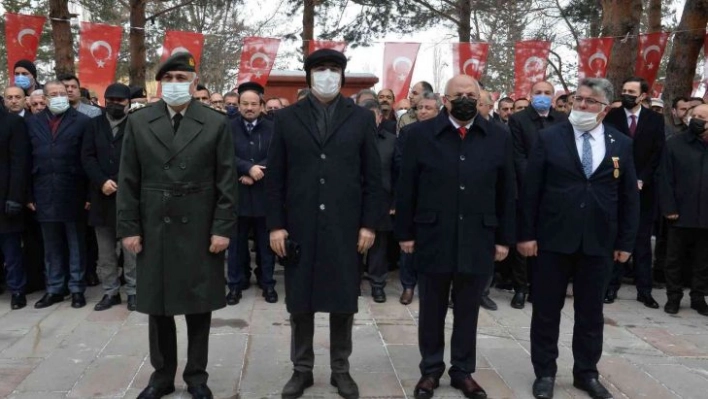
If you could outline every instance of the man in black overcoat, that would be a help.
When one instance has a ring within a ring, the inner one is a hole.
[[[630,139],[601,122],[609,110],[613,91],[611,83],[605,79],[583,79],[575,96],[569,121],[541,131],[528,163],[521,196],[521,217],[518,250],[523,255],[537,257],[532,279],[534,291],[531,331],[531,358],[536,377],[532,391],[536,398],[552,398],[557,367],[559,327],[567,286],[571,277],[574,282],[573,376],[574,386],[589,393],[592,398],[612,398],[611,394],[599,383],[597,365],[602,353],[603,319],[603,295],[612,273],[613,260],[623,262],[629,258],[636,236],[639,213],[639,197]]]
[[[23,261],[22,244],[22,232],[24,228],[23,209],[26,202],[27,186],[29,179],[29,157],[30,153],[29,141],[25,124],[22,117],[0,109],[0,247],[4,260],[5,278],[8,289],[11,294],[11,309],[19,309],[26,306],[25,289],[27,279]]]
[[[348,399],[359,398],[358,387],[349,373],[349,357],[352,351],[352,326],[357,307],[359,284],[359,253],[364,253],[374,242],[375,232],[386,209],[381,184],[381,163],[375,142],[376,126],[372,113],[340,95],[347,61],[342,53],[327,48],[311,53],[305,61],[306,78],[312,92],[295,104],[276,112],[274,134],[268,156],[268,171],[265,178],[267,203],[266,215],[271,247],[279,257],[286,255],[286,238],[300,246],[299,264],[287,266],[285,273],[286,305],[291,317],[291,358],[295,372],[283,389],[283,398],[298,398],[313,382],[312,370],[314,363],[313,341],[315,312],[330,312],[330,333],[331,383],[338,388],[339,394]]]
[[[478,82],[466,75],[459,75],[448,81],[445,92],[445,110],[433,119],[410,125],[410,133],[405,143],[402,166],[396,192],[396,213],[395,232],[403,253],[415,253],[413,260],[419,281],[420,315],[418,337],[422,359],[420,365],[421,377],[414,390],[414,398],[431,398],[445,369],[444,356],[445,320],[451,286],[454,305],[454,320],[451,344],[451,366],[449,370],[452,385],[469,398],[486,398],[486,393],[470,375],[475,372],[477,321],[482,294],[494,269],[494,261],[503,261],[515,239],[515,182],[511,136],[498,125],[477,115],[477,102],[481,96]]]
[[[640,195],[640,219],[636,242],[632,252],[637,299],[649,308],[659,308],[659,305],[652,296],[652,256],[651,237],[656,214],[657,202],[657,191],[654,177],[658,169],[665,141],[665,126],[663,116],[642,105],[642,103],[649,95],[650,86],[644,78],[635,77],[624,80],[621,95],[622,107],[611,110],[605,119],[606,123],[632,139],[634,161]],[[614,274],[606,293],[605,303],[611,303],[615,300],[617,291],[620,287],[625,266],[616,262],[614,269]]]
[[[130,104],[130,87],[120,83],[115,83],[108,86],[105,92],[106,107],[102,111],[102,115],[92,118],[89,128],[84,136],[82,147],[82,164],[90,182],[89,188],[91,207],[89,211],[89,225],[94,228],[98,249],[98,258],[97,271],[104,290],[104,296],[93,308],[97,311],[103,311],[121,303],[120,290],[121,285],[118,253],[116,249],[118,241],[116,234],[116,194],[122,145]],[[120,251],[123,255],[123,270],[126,283],[127,306],[130,311],[136,310],[136,256],[120,244]]]

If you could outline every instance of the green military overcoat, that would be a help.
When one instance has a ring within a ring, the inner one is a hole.
[[[169,315],[203,313],[225,307],[224,252],[215,255],[209,252],[211,235],[231,237],[236,221],[236,177],[231,134],[226,116],[192,99],[175,134],[165,102],[159,101],[137,110],[128,117],[123,144],[117,194],[117,235],[122,238],[133,236],[142,236],[142,250],[137,257],[137,311],[153,315]]]

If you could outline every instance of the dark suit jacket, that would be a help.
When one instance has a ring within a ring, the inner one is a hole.
[[[517,178],[520,187],[523,180],[530,154],[538,137],[539,131],[559,123],[567,121],[567,116],[563,113],[551,109],[547,118],[542,118],[533,107],[529,106],[523,110],[510,116],[508,126],[513,138],[514,146],[514,160]]]
[[[680,218],[671,224],[676,227],[708,229],[708,143],[704,142],[696,135],[688,131],[673,136],[667,141],[658,178],[661,210],[663,216],[674,214],[678,214]]]
[[[248,135],[244,120],[240,116],[230,121],[234,144],[238,177],[249,176],[249,171],[254,165],[267,166],[267,155],[273,133],[273,122],[266,118],[259,118],[257,123],[252,132]],[[246,217],[266,217],[264,180],[262,179],[251,185],[244,185],[239,183],[238,198],[238,215]],[[268,168],[263,172],[268,175]]]
[[[32,197],[31,201],[35,202],[37,210],[37,221],[42,222],[74,222],[84,215],[84,205],[87,200],[86,185],[87,180],[81,162],[81,150],[83,137],[90,123],[90,118],[71,107],[63,115],[56,136],[52,135],[49,124],[50,111],[46,110],[31,117],[28,121],[28,131],[32,149]]]
[[[640,112],[633,144],[633,149],[634,161],[637,178],[643,182],[643,191],[652,189],[653,185],[654,177],[659,165],[665,141],[665,128],[663,116],[643,106]],[[610,111],[604,120],[605,124],[611,126],[631,138],[629,131],[626,114],[624,108],[617,108]]]
[[[537,240],[539,249],[566,254],[573,254],[579,251],[585,255],[598,256],[611,256],[614,250],[633,252],[638,227],[639,209],[639,195],[636,175],[633,167],[632,144],[631,140],[605,124],[605,136],[606,154],[600,165],[588,180],[584,174],[576,145],[574,132],[571,123],[565,122],[541,131],[529,161],[522,191],[521,206],[522,221],[519,242]],[[613,157],[618,158],[620,174],[618,178],[614,177]]]
[[[122,145],[127,118],[119,124],[117,133],[114,137],[111,127],[104,111],[102,115],[91,119],[89,128],[83,138],[82,151],[82,165],[89,179],[90,185],[89,189],[91,205],[89,213],[89,224],[93,226],[106,226],[116,228],[116,197],[115,193],[109,196],[103,195],[102,188],[106,181],[112,180],[118,184],[118,177]]]
[[[434,119],[411,124],[403,155],[403,162],[396,195],[396,236],[399,241],[415,240],[415,253],[414,260],[417,270],[426,273],[448,273],[455,272],[480,275],[492,274],[494,266],[495,244],[509,246],[515,242],[515,184],[511,136],[497,125],[480,117],[476,117],[465,139],[461,141],[458,133],[450,121],[447,112],[443,111]]]
[[[23,230],[23,215],[9,216],[5,214],[5,201],[12,201],[22,205],[26,204],[27,184],[29,180],[30,150],[26,126],[22,118],[14,114],[10,114],[4,109],[0,109],[0,233],[18,232]]]
[[[393,169],[394,152],[397,139],[394,133],[386,130],[380,125],[376,135],[376,142],[379,155],[381,159],[382,171],[382,185],[385,195],[385,201],[387,206],[387,210],[394,209],[394,192]],[[382,231],[391,231],[393,228],[391,217],[386,216],[382,218],[380,226],[377,230]]]

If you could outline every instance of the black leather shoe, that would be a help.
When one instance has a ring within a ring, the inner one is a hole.
[[[233,290],[229,290],[229,292],[226,297],[226,303],[231,306],[238,304],[240,300],[242,297],[241,290],[239,289],[231,289]]]
[[[72,299],[71,307],[76,309],[84,307],[86,303],[85,297],[83,293],[72,293],[71,297]]]
[[[516,292],[511,301],[511,307],[517,309],[522,309],[525,307],[526,295],[524,292]]]
[[[573,384],[575,387],[588,393],[592,399],[612,399],[613,397],[611,393],[601,384],[597,378],[592,378],[584,379],[574,378]]]
[[[695,300],[693,299],[692,298],[690,307],[695,310],[700,314],[704,316],[708,316],[708,305],[703,297],[700,298]]]
[[[386,301],[386,295],[383,287],[372,287],[371,290],[373,300],[377,303],[385,303]]]
[[[64,300],[64,296],[60,294],[52,294],[46,293],[39,301],[35,303],[34,307],[37,309],[45,308],[51,306],[56,303],[62,302]]]
[[[664,307],[664,311],[668,314],[676,314],[679,312],[680,304],[680,299],[672,299],[670,297]]]
[[[284,399],[295,399],[301,397],[304,393],[305,389],[313,385],[313,374],[311,371],[307,372],[294,371],[294,372],[289,381],[285,385],[280,396]]]
[[[265,289],[264,288],[262,295],[267,303],[277,303],[278,301],[278,295],[274,287],[269,287]]]
[[[90,287],[96,286],[100,284],[99,278],[95,272],[91,273],[87,273],[85,277],[86,285]]]
[[[148,385],[139,395],[136,399],[158,399],[173,393],[175,389],[174,385],[168,386],[170,387],[160,388],[150,385]]]
[[[481,307],[487,310],[493,311],[497,311],[498,307],[497,305],[489,296],[485,295],[481,297]]]
[[[115,305],[121,304],[121,299],[119,294],[111,296],[109,295],[104,295],[101,301],[97,303],[94,307],[94,311],[101,311],[109,309]]]
[[[201,385],[188,386],[188,391],[194,399],[213,399],[213,395],[209,387],[205,384],[199,384]]]
[[[128,295],[127,304],[127,309],[130,311],[135,311],[137,308],[136,295],[134,294],[132,295]]]
[[[25,307],[27,303],[26,298],[24,294],[18,294],[20,293],[16,294],[12,294],[11,301],[11,309],[13,310],[17,310]]]
[[[637,297],[637,301],[638,301],[644,304],[644,306],[650,308],[654,309],[658,309],[659,305],[652,296],[651,294],[638,294]]]
[[[470,376],[466,376],[465,378],[451,378],[451,386],[461,391],[465,397],[472,399],[486,399],[487,395],[483,388]]]
[[[613,289],[608,289],[604,298],[604,303],[606,304],[610,304],[614,303],[617,297],[617,291]]]
[[[432,375],[423,375],[420,379],[416,385],[414,391],[414,399],[429,399],[433,397],[434,393],[434,389],[439,388],[439,377]]]
[[[359,392],[358,387],[356,383],[348,372],[340,373],[336,373],[332,372],[330,380],[330,384],[338,389],[338,394],[342,397],[346,399],[359,399]]]
[[[540,377],[535,380],[533,384],[533,394],[534,398],[541,399],[549,399],[553,398],[555,379],[554,377]]]

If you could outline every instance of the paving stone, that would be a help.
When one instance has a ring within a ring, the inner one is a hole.
[[[385,324],[378,323],[377,325],[386,345],[418,345],[417,331],[418,327],[415,325]]]
[[[642,370],[636,367],[626,360],[620,357],[612,356],[604,356],[598,365],[598,369],[603,378],[607,380],[624,394],[630,398],[676,398],[677,396],[672,393],[663,385]]]
[[[701,375],[693,372],[687,367],[672,365],[640,365],[646,371],[654,378],[661,381],[669,389],[680,397],[687,398],[697,398],[706,397],[708,386],[708,377],[705,375]]]
[[[0,359],[0,397],[5,397],[12,393],[15,389],[32,371],[40,361],[40,359],[34,358],[28,358],[24,359]]]
[[[670,356],[708,356],[708,348],[704,347],[698,347],[691,342],[684,339],[680,336],[673,335],[671,332],[665,329],[653,328],[632,328],[629,330],[646,342]]]
[[[123,395],[133,378],[136,374],[142,362],[142,357],[132,356],[107,356],[98,358],[88,366],[84,374],[69,393],[68,398],[87,398],[109,396],[114,397]]]

